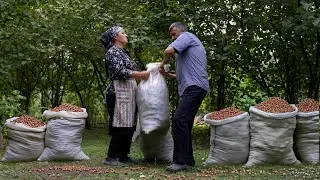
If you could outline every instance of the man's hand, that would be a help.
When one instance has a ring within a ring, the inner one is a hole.
[[[176,75],[165,71],[165,67],[164,69],[165,64],[163,62],[159,67],[158,69],[161,74],[165,77],[172,79],[176,79]]]
[[[167,77],[168,73],[165,71],[164,67],[164,63],[162,63],[159,67],[158,69],[161,74],[166,77]]]

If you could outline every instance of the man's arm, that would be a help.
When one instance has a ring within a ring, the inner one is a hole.
[[[167,64],[168,64],[169,60],[170,57],[174,55],[176,51],[175,50],[173,47],[169,46],[165,49],[165,50],[163,54],[163,61],[159,69],[160,73],[164,76],[171,79],[176,79],[176,75],[171,73],[166,72],[164,69],[164,65]]]
[[[168,74],[164,76],[168,78],[171,79],[176,79],[176,74],[170,73],[166,73]]]
[[[170,79],[176,79],[176,74],[170,73],[165,71],[164,69],[160,68],[159,69],[160,73],[165,77],[166,77]]]
[[[175,53],[175,49],[173,47],[169,46],[165,49],[165,50],[163,54],[163,60],[162,65],[167,64],[169,61],[169,57],[173,56]]]

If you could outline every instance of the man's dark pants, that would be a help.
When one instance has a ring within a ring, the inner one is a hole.
[[[193,156],[192,137],[192,129],[195,116],[201,104],[207,93],[204,89],[194,85],[186,88],[180,100],[173,119],[172,130],[174,145],[173,162],[177,164],[181,164],[194,165],[195,161]]]

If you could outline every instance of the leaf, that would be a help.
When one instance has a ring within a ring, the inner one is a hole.
[[[320,27],[320,17],[319,17],[313,21],[313,25],[317,27],[317,26]]]

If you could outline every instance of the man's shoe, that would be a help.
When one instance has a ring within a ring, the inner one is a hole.
[[[182,165],[174,163],[172,164],[171,165],[166,167],[166,170],[170,172],[177,172],[182,171],[187,169],[187,165],[185,164]]]
[[[108,165],[115,166],[119,166],[124,165],[117,159],[119,158],[113,159],[115,158],[106,158],[104,162],[103,163],[103,164]]]

